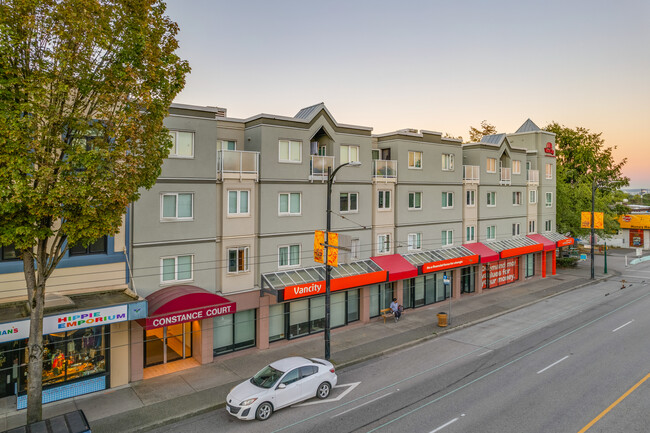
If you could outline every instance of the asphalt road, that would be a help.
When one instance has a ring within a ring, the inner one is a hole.
[[[650,296],[650,262],[625,269],[626,288],[616,279],[579,289],[477,325],[450,333],[417,346],[339,371],[339,385],[328,399],[322,402],[315,400],[278,411],[266,422],[236,420],[222,409],[154,430],[158,432],[383,432],[465,433],[472,432],[524,433],[645,432],[650,431],[650,417],[646,409],[650,404]]]

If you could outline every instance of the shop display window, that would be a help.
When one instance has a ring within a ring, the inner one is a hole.
[[[51,385],[83,378],[89,376],[108,372],[109,332],[107,325],[77,330],[46,335],[43,338],[44,353],[43,358],[43,386]],[[21,390],[26,390],[27,368],[25,365],[20,386]],[[24,360],[28,359],[27,347],[24,348]]]

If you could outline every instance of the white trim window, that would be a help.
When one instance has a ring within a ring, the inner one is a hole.
[[[391,235],[389,234],[381,234],[377,236],[377,252],[380,253],[387,253],[391,251]]]
[[[161,221],[180,221],[184,220],[188,221],[193,219],[193,193],[163,193],[161,196]]]
[[[249,247],[238,247],[234,248],[228,248],[228,273],[232,274],[237,273],[247,272],[249,269]]]
[[[358,212],[358,193],[340,193],[340,213],[354,213]]]
[[[170,158],[193,158],[194,156],[193,149],[194,151],[194,133],[192,132],[170,130],[169,133],[172,139],[173,145],[168,156]]]
[[[475,226],[473,225],[471,226],[467,226],[466,229],[466,236],[465,240],[466,242],[470,242],[475,241]]]
[[[513,204],[514,206],[518,206],[521,205],[522,201],[522,195],[520,191],[513,191]]]
[[[490,158],[488,157],[486,161],[486,171],[489,173],[496,173],[496,158]]]
[[[283,268],[295,267],[300,266],[300,244],[295,244],[291,245],[280,246],[278,250],[278,268],[282,269]]]
[[[552,179],[552,173],[553,165],[549,163],[548,162],[545,166],[545,178],[548,179]]]
[[[551,232],[552,230],[552,220],[546,220],[545,223],[545,231],[547,232]]]
[[[391,203],[390,201],[391,197],[390,190],[378,190],[378,209],[388,210],[391,209]]]
[[[228,215],[231,216],[237,215],[240,216],[245,216],[250,215],[249,204],[250,206],[250,192],[247,190],[229,190],[228,193]]]
[[[423,155],[421,151],[409,151],[408,154],[408,168],[411,169],[421,169],[422,167],[422,157]]]
[[[469,207],[474,207],[475,205],[475,191],[473,190],[467,190],[466,193],[466,206]]]
[[[421,238],[422,234],[420,233],[409,233],[407,239],[408,245],[407,247],[409,251],[420,250],[421,248]]]
[[[489,240],[495,240],[496,238],[496,226],[492,225],[487,227],[486,235],[486,239]]]
[[[452,209],[454,206],[454,193],[452,192],[442,192],[442,208],[445,209]]]
[[[420,192],[409,192],[408,199],[408,209],[411,210],[421,210],[422,208],[422,193]]]
[[[283,216],[297,216],[301,215],[301,193],[279,193],[278,210],[278,215]]]
[[[535,220],[530,220],[529,222],[528,231],[529,235],[531,233],[535,233]]]
[[[512,226],[512,235],[515,236],[520,235],[520,223],[513,223]]]
[[[360,259],[360,251],[361,247],[360,240],[359,238],[355,238],[351,239],[351,244],[350,249],[351,247],[350,255],[352,259]]]
[[[340,145],[340,164],[343,164],[353,162],[359,162],[359,146],[345,145]]]
[[[453,245],[453,230],[442,230],[441,235],[442,233],[442,246],[449,246]]]
[[[530,204],[534,204],[537,203],[537,190],[530,190],[529,193],[529,202]]]
[[[453,171],[454,169],[454,154],[442,154],[442,171]]]
[[[546,192],[545,195],[546,200],[545,201],[545,207],[552,207],[553,205],[553,193],[551,192]]]
[[[521,161],[517,160],[513,160],[512,163],[512,174],[521,174]]]
[[[160,264],[161,283],[177,282],[184,281],[191,281],[193,278],[193,255],[181,255],[179,256],[161,257]]]
[[[487,196],[486,201],[487,199],[486,205],[489,207],[495,207],[496,205],[496,192],[494,191],[490,191],[492,192],[487,192]]]
[[[217,143],[217,150],[222,150],[235,151],[236,149],[236,141],[230,140],[218,140]]]
[[[286,163],[302,163],[302,141],[286,140],[279,140],[279,162]]]

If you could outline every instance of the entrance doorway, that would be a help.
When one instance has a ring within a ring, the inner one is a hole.
[[[144,348],[144,366],[147,367],[171,362],[192,357],[192,322],[185,323],[158,328],[143,331],[145,332],[144,339],[145,343]]]

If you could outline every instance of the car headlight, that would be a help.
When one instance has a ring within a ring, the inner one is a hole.
[[[245,400],[240,403],[240,406],[248,406],[254,403],[257,399],[258,398],[252,398]]]

